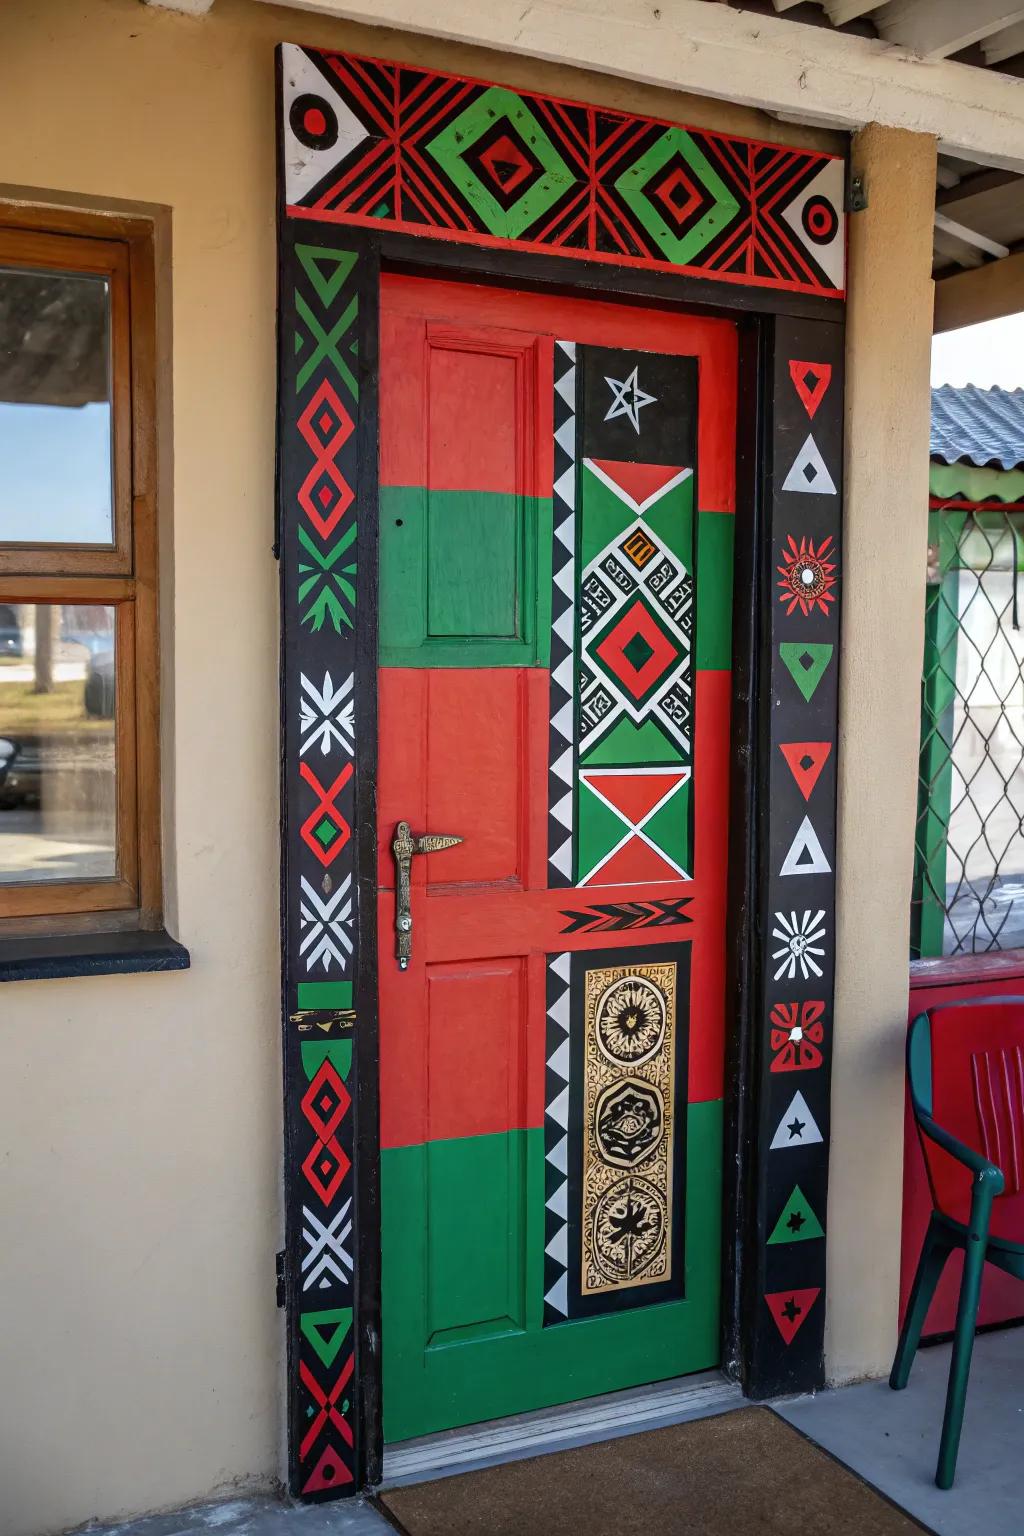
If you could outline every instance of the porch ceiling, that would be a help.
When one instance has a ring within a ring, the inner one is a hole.
[[[974,69],[1024,79],[1024,5],[1012,5],[1006,0],[742,0],[742,9],[767,15],[778,14],[795,24],[832,30],[904,48],[922,61],[952,60]],[[1024,248],[1024,178],[1011,170],[994,168],[981,161],[941,154],[939,159],[933,262],[933,275],[940,277],[991,263]],[[719,5],[723,0],[702,0]]]

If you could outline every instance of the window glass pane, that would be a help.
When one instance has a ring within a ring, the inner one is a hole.
[[[105,277],[0,268],[0,542],[112,544],[113,540],[112,435],[110,393],[110,296]]]
[[[114,714],[114,607],[90,605],[0,604],[0,883],[104,879],[116,875],[116,792]]]

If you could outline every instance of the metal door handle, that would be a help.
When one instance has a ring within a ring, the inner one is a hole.
[[[407,969],[411,958],[412,936],[411,887],[410,876],[412,855],[443,850],[461,843],[463,838],[450,835],[426,834],[413,838],[407,821],[400,821],[396,828],[392,846],[396,869],[396,909],[395,914],[396,956],[400,970]]]

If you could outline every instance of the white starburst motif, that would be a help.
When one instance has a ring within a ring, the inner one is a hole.
[[[354,679],[352,673],[335,687],[329,671],[325,671],[321,688],[304,675],[300,676],[302,694],[300,698],[300,757],[319,742],[321,754],[327,756],[335,744],[351,756],[354,748],[354,703],[352,695]]]
[[[313,1212],[304,1206],[302,1236],[307,1248],[301,1263],[304,1290],[329,1288],[333,1279],[347,1285],[354,1261],[344,1245],[351,1233],[352,1223],[349,1213],[352,1201],[348,1199],[326,1227]]]
[[[816,959],[824,958],[824,949],[820,941],[825,938],[824,910],[820,909],[813,914],[809,909],[798,915],[794,910],[788,915],[778,911],[774,915],[776,925],[772,931],[772,936],[781,946],[772,953],[772,960],[779,963],[773,979],[794,979],[798,971],[805,981],[811,974],[819,978],[823,972]]]
[[[605,380],[612,391],[613,399],[604,419],[609,421],[621,416],[627,416],[639,435],[640,429],[639,412],[643,407],[656,402],[658,398],[644,392],[638,384],[638,367],[635,367],[626,380],[620,382],[605,375]]]
[[[342,971],[346,968],[347,958],[354,951],[349,929],[352,915],[352,901],[349,895],[351,880],[350,874],[329,897],[321,898],[305,877],[301,877],[300,923],[300,952],[305,958],[307,972],[320,965],[328,973],[333,959]]]

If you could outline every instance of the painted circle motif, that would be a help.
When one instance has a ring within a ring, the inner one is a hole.
[[[607,1280],[618,1284],[641,1279],[661,1253],[667,1228],[667,1215],[665,1199],[660,1190],[647,1180],[631,1175],[617,1181],[599,1199],[593,1213],[593,1251],[595,1263]]]
[[[289,122],[292,133],[306,147],[318,151],[331,148],[337,141],[339,129],[337,118],[333,108],[323,97],[304,92],[295,98],[289,111]]]
[[[808,198],[802,210],[801,221],[804,232],[811,241],[820,245],[826,244],[835,238],[838,228],[838,216],[834,207],[827,199],[819,196]]]
[[[597,1042],[604,1056],[616,1065],[632,1066],[650,1060],[660,1048],[664,1040],[667,1018],[664,996],[652,982],[641,976],[627,975],[612,983],[600,997],[596,1008],[595,1029]]]
[[[814,556],[800,556],[787,571],[787,582],[793,595],[806,601],[813,601],[822,595],[831,584],[822,562]]]
[[[615,1167],[630,1168],[647,1159],[659,1145],[664,1133],[664,1104],[661,1092],[656,1086],[638,1079],[628,1079],[610,1084],[599,1096],[594,1113],[594,1133],[599,1153],[605,1162]]]

